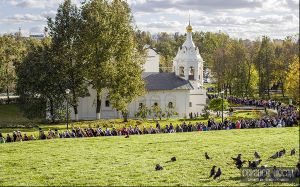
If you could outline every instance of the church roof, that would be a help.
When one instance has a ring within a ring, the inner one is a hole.
[[[174,74],[176,73],[158,73],[144,72],[143,75],[142,75],[145,82],[145,86],[146,90],[150,91],[153,90],[188,90],[193,89],[193,87],[190,83],[190,82],[179,77]]]

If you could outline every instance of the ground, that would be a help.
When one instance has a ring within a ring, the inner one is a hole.
[[[36,185],[125,185],[214,185],[222,186],[235,185],[264,185],[263,183],[240,183],[240,171],[234,167],[231,157],[242,154],[242,159],[254,160],[253,151],[258,151],[262,157],[262,165],[273,166],[287,166],[294,167],[299,160],[299,156],[288,156],[291,148],[296,148],[296,155],[299,155],[299,127],[290,128],[245,129],[167,134],[145,135],[136,135],[126,139],[122,137],[104,137],[76,139],[60,139],[40,141],[20,142],[9,144],[0,144],[0,186],[13,185],[27,185],[31,186]],[[220,180],[208,179],[209,171],[213,165],[221,167],[223,174]],[[284,147],[289,152],[284,157],[273,160],[267,161],[269,157]],[[155,171],[154,166],[159,163],[165,168],[161,171]],[[266,185],[297,185],[294,183],[268,183]],[[204,152],[208,152],[213,159],[206,162]],[[173,156],[177,158],[176,162],[165,163]]]

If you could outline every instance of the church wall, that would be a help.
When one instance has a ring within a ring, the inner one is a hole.
[[[134,117],[135,112],[137,112],[139,107],[139,104],[142,103],[146,105],[149,108],[155,104],[153,103],[157,103],[164,112],[167,108],[169,102],[173,102],[174,110],[178,113],[178,117],[184,117],[185,115],[188,116],[189,108],[188,109],[189,99],[189,90],[166,90],[164,91],[150,91],[145,94],[147,95],[138,98],[129,105],[129,107],[130,117]]]
[[[189,100],[190,102],[189,90],[168,90],[164,91],[151,91],[147,92],[144,96],[139,97],[131,103],[130,103],[128,107],[129,111],[129,117],[134,119],[134,115],[138,110],[140,102],[144,104],[149,108],[154,105],[155,101],[159,105],[163,112],[166,110],[169,102],[173,102],[174,110],[178,113],[178,117],[188,116],[189,110]],[[78,114],[79,120],[96,120],[96,91],[90,88],[89,87],[90,97],[79,98],[78,109]],[[106,93],[104,92],[101,98],[101,119],[109,119],[120,118],[121,116],[117,111],[110,106],[108,108],[106,105]],[[71,119],[75,119],[73,108],[70,107],[69,109],[71,113]]]
[[[206,90],[201,88],[196,90],[191,90],[189,94],[190,94],[189,99],[190,97],[189,104],[189,112],[201,114],[203,109],[206,104]]]
[[[145,64],[143,66],[144,72],[159,72],[159,54],[158,54],[152,49],[147,49],[147,58]]]

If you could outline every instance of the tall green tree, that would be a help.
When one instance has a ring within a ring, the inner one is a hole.
[[[266,98],[270,98],[270,88],[273,76],[272,75],[274,68],[273,64],[274,64],[275,55],[274,54],[275,50],[274,46],[269,37],[265,36],[263,36],[261,44],[258,53],[256,61],[256,66],[258,71],[259,79],[259,96],[263,98],[268,97]]]
[[[143,60],[137,49],[134,31],[132,27],[132,15],[127,3],[120,0],[114,0],[110,2],[103,0],[92,0],[85,4],[83,7],[82,15],[84,24],[82,33],[84,40],[85,58],[86,56],[87,66],[89,70],[87,76],[94,89],[97,91],[97,106],[96,108],[97,118],[100,118],[101,102],[100,97],[104,91],[108,92],[108,98],[111,102],[113,107],[123,114],[123,116],[126,120],[128,113],[127,106],[132,100],[143,93],[143,83],[141,73],[142,72],[141,67]]]
[[[49,38],[45,38],[42,42],[37,41],[33,41],[28,45],[29,49],[28,53],[21,64],[17,66],[16,70],[18,78],[17,83],[17,93],[20,97],[20,101],[19,105],[26,117],[31,118],[45,118],[47,113],[51,114],[48,116],[52,122],[62,119],[65,116],[60,116],[64,101],[64,94],[60,90],[60,75],[57,68],[53,62],[53,57],[51,47],[51,42]]]
[[[57,11],[56,17],[54,19],[48,18],[48,25],[50,33],[49,34],[52,39],[52,53],[54,57],[53,59],[59,71],[61,77],[59,86],[62,93],[65,93],[66,88],[70,90],[70,96],[65,94],[70,103],[73,108],[76,120],[78,120],[78,101],[79,97],[83,97],[88,95],[87,87],[88,85],[84,78],[86,74],[85,61],[82,54],[82,48],[81,37],[80,33],[82,29],[82,23],[81,12],[75,5],[71,3],[71,0],[65,0],[63,4],[60,5]]]
[[[15,90],[15,85],[17,77],[16,78],[15,66],[17,66],[25,55],[26,49],[24,45],[24,42],[19,38],[15,37],[12,35],[4,35],[0,37],[0,92],[5,90],[7,97],[7,103],[9,104],[10,100],[9,95],[10,92],[14,92]]]
[[[88,70],[87,77],[86,77],[92,86],[92,88],[96,90],[97,94],[96,101],[96,109],[97,119],[100,119],[101,107],[101,96],[110,84],[113,81],[111,77],[113,73],[114,69],[113,64],[109,62],[113,58],[115,51],[116,41],[117,39],[112,33],[114,29],[111,23],[112,14],[110,8],[109,3],[105,0],[93,0],[83,5],[82,10],[83,28],[81,33],[82,37],[82,46],[84,50],[84,54],[86,62],[86,67]]]

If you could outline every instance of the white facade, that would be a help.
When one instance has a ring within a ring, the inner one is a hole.
[[[145,64],[143,66],[144,72],[159,72],[159,54],[153,49],[149,47],[151,46],[145,46],[144,49],[145,49],[147,54],[147,58]]]

